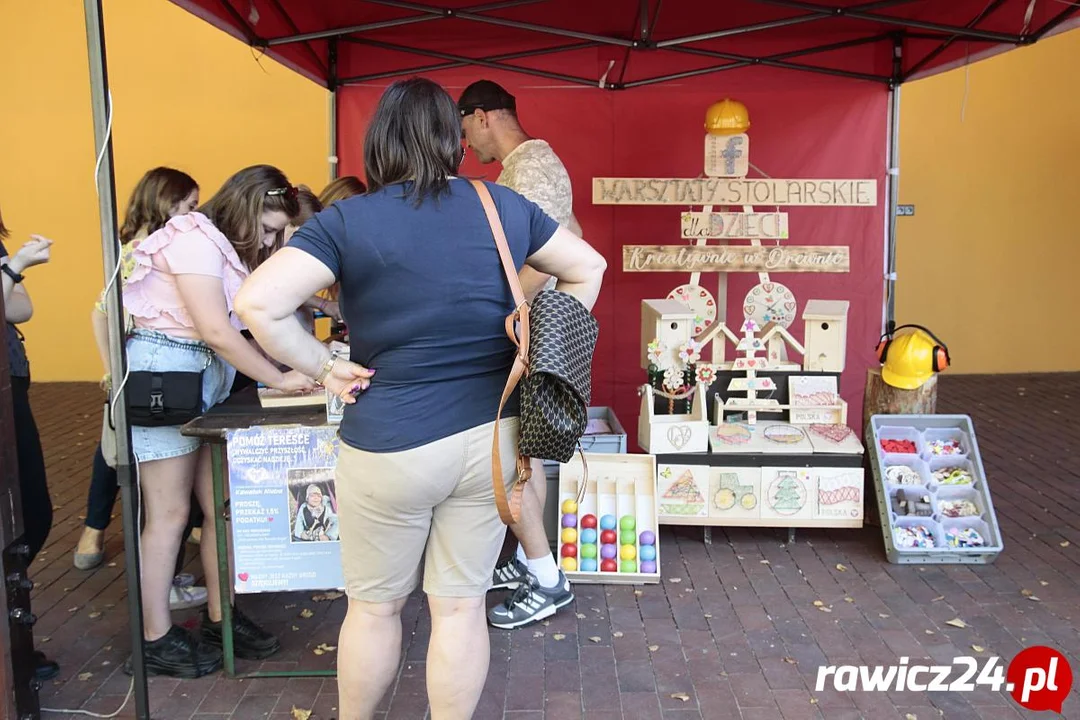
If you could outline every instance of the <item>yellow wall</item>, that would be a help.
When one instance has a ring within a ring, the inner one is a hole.
[[[265,57],[257,64],[249,48],[165,0],[104,0],[107,49],[114,110],[114,147],[119,213],[142,172],[157,165],[171,165],[190,173],[200,184],[203,197],[209,197],[229,174],[252,163],[271,163],[283,169],[292,181],[321,189],[328,179],[327,98],[323,88]],[[102,372],[89,325],[89,312],[103,284],[99,227],[93,173],[95,154],[82,2],[4,2],[0,14],[0,206],[12,236],[7,245],[12,253],[31,232],[46,235],[56,242],[51,264],[28,271],[27,287],[35,304],[35,318],[24,327],[35,381],[96,380]]]
[[[1080,63],[1080,30],[1075,30],[970,66],[967,79],[967,103],[961,120],[965,91],[965,71],[961,69],[905,85],[902,92],[900,202],[916,204],[916,216],[899,218],[897,320],[926,324],[948,343],[958,373],[1080,370],[1080,342],[1075,314],[1080,306],[1080,243],[1076,241],[1077,214],[1080,209],[1080,97],[1075,72]]]

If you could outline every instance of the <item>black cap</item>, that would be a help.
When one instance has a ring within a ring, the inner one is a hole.
[[[488,111],[504,109],[512,111],[516,110],[516,102],[514,97],[501,86],[493,81],[481,80],[470,84],[462,93],[458,101],[458,108],[463,117],[473,113],[477,109]]]

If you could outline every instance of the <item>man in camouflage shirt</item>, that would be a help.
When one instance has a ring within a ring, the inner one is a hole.
[[[563,164],[547,142],[530,137],[522,128],[517,117],[515,98],[497,83],[481,79],[467,87],[459,98],[458,105],[462,118],[463,136],[468,146],[483,164],[499,161],[503,168],[496,182],[513,190],[535,203],[561,225],[580,236],[582,231],[572,213],[572,190],[570,178]],[[510,526],[519,542],[516,554],[495,568],[492,589],[515,590],[505,603],[496,606],[489,613],[489,622],[496,627],[511,629],[534,623],[552,615],[573,601],[570,585],[551,553],[543,523],[543,513],[547,490],[542,462],[534,459],[532,463],[533,481],[527,484],[522,503],[520,522]],[[532,299],[540,290],[555,286],[554,278],[526,266],[519,273],[526,299]]]

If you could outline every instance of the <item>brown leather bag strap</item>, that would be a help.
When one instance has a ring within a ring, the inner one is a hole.
[[[517,349],[512,369],[501,398],[494,428],[492,454],[493,489],[500,518],[508,525],[518,522],[520,518],[522,495],[525,483],[529,481],[531,474],[530,458],[519,455],[517,462],[517,479],[508,499],[504,485],[499,432],[502,412],[506,403],[523,376],[528,373],[529,337],[529,310],[498,213],[490,193],[482,181],[470,180],[479,196],[497,247],[505,275],[510,286],[516,309],[506,320],[506,333]]]

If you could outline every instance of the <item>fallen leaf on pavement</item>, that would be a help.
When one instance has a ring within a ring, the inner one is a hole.
[[[79,680],[84,682],[89,680],[93,676],[93,672],[85,672],[81,673],[77,676]]]
[[[89,613],[88,617],[91,619],[95,619],[100,617],[102,613],[100,612],[95,612],[97,611]]]
[[[713,617],[712,614],[708,613],[704,613],[704,618],[708,619]]]
[[[945,599],[945,596],[940,596],[933,598],[932,602],[937,602]]]
[[[309,720],[312,714],[312,710],[296,708],[298,707],[292,705],[291,713],[293,720]]]
[[[624,633],[620,631],[617,631],[613,633],[613,637],[616,638],[622,638],[624,635]]]
[[[659,645],[649,645],[648,648],[650,652],[655,652],[659,650]]]
[[[668,582],[675,583],[681,583],[683,579],[675,577],[677,578],[669,578]]]
[[[762,560],[758,563],[765,565],[769,565],[771,564],[770,561],[766,560]]]
[[[300,613],[300,617],[307,619],[313,617],[314,613],[308,608],[303,608]]]
[[[879,617],[883,619],[887,619],[891,617],[890,616],[889,614],[879,613]]]
[[[581,613],[576,613],[577,620],[578,619],[586,619],[587,616],[585,614]]]
[[[1040,585],[1046,587],[1044,586],[1048,586],[1050,584],[1046,581],[1044,581],[1040,580]]]
[[[846,572],[848,568],[844,565],[839,563],[835,566],[838,571],[842,572]]]
[[[816,600],[812,602],[815,607],[820,607],[824,606],[824,602],[820,600]]]
[[[690,700],[690,696],[685,693],[673,693],[669,696],[673,699],[676,699],[681,701],[686,702]]]
[[[1064,542],[1059,543],[1060,547],[1065,548],[1069,547],[1071,542],[1067,541],[1062,541]]]
[[[560,633],[557,633],[552,636],[554,640],[559,641],[564,640],[566,636],[565,635]]]
[[[643,594],[644,594],[642,590],[635,590],[634,593],[634,595],[638,597],[643,596]]]
[[[796,660],[793,658],[789,657],[786,657],[782,658],[785,663],[792,664],[796,664]]]
[[[337,591],[330,591],[312,596],[312,602],[332,601],[344,597],[344,593]]]
[[[966,628],[969,626],[965,622],[958,618],[946,622],[946,624],[954,627],[961,628]]]
[[[1031,597],[1033,594],[1032,590],[1026,589],[1022,589],[1021,594],[1026,597]]]
[[[849,603],[854,603],[854,599],[850,597],[845,597],[844,600]]]
[[[971,647],[975,652],[979,653],[984,652],[985,648],[981,646],[977,645],[972,645]]]
[[[596,643],[600,643],[602,640],[602,638],[598,636],[592,636],[588,638],[591,642]]]

